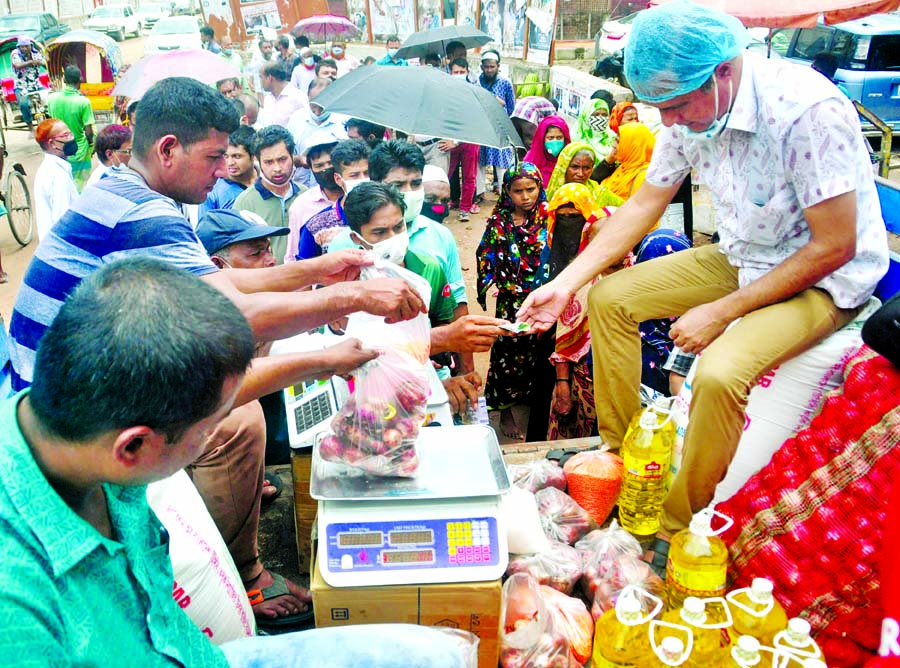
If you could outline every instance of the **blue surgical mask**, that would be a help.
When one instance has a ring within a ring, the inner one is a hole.
[[[733,95],[732,81],[729,79],[729,94],[728,111],[719,118],[718,116],[719,108],[718,101],[719,97],[718,82],[714,73],[713,77],[715,88],[715,119],[707,129],[699,132],[691,130],[688,126],[680,125],[676,126],[683,137],[689,139],[705,141],[716,138],[724,129],[730,117]]]
[[[387,51],[387,55],[392,59],[397,55],[398,49],[388,49]]]
[[[344,49],[340,47],[333,47],[332,51],[333,55],[340,55],[344,53]]]
[[[223,47],[222,52],[225,56],[231,56],[233,53],[233,49],[229,48],[224,48]]]
[[[545,140],[544,145],[548,153],[553,156],[557,157],[563,149],[565,144],[564,140]]]
[[[312,67],[315,63],[314,57],[306,57],[302,59],[302,61],[307,67]]]
[[[331,115],[331,111],[324,111],[320,114],[315,113],[314,111],[310,110],[310,114],[311,118],[317,122],[321,123],[327,120]]]

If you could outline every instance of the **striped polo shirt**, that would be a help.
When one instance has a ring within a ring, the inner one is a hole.
[[[117,170],[84,190],[37,248],[18,293],[10,323],[9,349],[12,366],[12,389],[17,392],[32,383],[35,354],[38,344],[68,295],[82,279],[104,264],[129,257],[151,257],[170,262],[196,275],[203,275],[217,271],[176,201],[151,189],[141,175],[130,169]]]

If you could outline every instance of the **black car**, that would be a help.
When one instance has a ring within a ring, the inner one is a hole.
[[[23,35],[43,44],[47,44],[51,40],[71,30],[68,24],[59,23],[53,14],[46,12],[11,14],[0,17],[0,38]]]

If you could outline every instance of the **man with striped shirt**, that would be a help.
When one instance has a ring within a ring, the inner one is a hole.
[[[233,271],[216,269],[181,211],[180,203],[198,204],[204,201],[218,179],[226,175],[224,157],[230,133],[238,127],[237,111],[227,100],[207,86],[186,78],[168,78],[155,85],[143,97],[136,122],[130,166],[86,189],[38,248],[22,282],[10,324],[10,351],[13,390],[22,390],[31,383],[37,345],[69,293],[88,275],[105,264],[123,258],[148,256],[165,260],[201,277],[229,297],[247,317],[259,342],[283,338],[361,310],[398,320],[410,318],[425,308],[416,292],[400,280],[353,281],[367,260],[363,253],[349,253],[267,269]],[[258,620],[300,617],[308,606],[308,591],[265,570],[258,558],[257,536],[265,438],[263,415],[256,399],[280,382],[287,384],[294,370],[269,361],[262,359],[239,389],[233,413],[218,425],[192,470],[194,481],[230,550],[248,591],[263,591],[253,608]],[[121,390],[141,393],[140,359],[135,359],[136,385]],[[298,289],[316,283],[328,286],[315,291]],[[84,388],[72,387],[64,391],[76,392]]]

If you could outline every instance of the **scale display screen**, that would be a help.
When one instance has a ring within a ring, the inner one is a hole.
[[[396,545],[417,545],[424,544],[426,545],[434,543],[434,534],[432,530],[426,530],[400,531],[393,531],[389,532],[389,544],[393,546]]]
[[[409,564],[431,564],[434,560],[434,552],[430,549],[424,549],[422,550],[398,550],[386,551],[382,553],[382,557],[384,565]]]
[[[381,547],[383,544],[383,532],[377,531],[375,532],[343,532],[338,535],[338,545],[343,548],[352,547]]]

